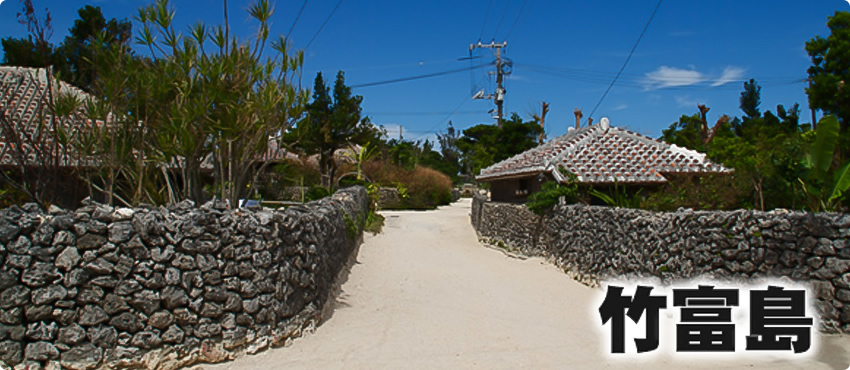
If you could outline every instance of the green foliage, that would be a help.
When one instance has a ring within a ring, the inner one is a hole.
[[[842,131],[846,130],[846,125],[850,116],[850,86],[844,86],[850,79],[850,12],[842,11],[836,11],[833,16],[828,18],[827,25],[830,30],[830,35],[825,38],[817,36],[806,42],[805,48],[812,61],[812,65],[808,69],[810,85],[806,90],[810,106],[821,110],[826,114],[835,115],[841,123]]]
[[[481,169],[520,153],[538,145],[538,136],[541,131],[540,126],[534,121],[523,122],[519,114],[513,113],[511,119],[503,121],[501,127],[487,124],[480,124],[463,130],[463,136],[456,141],[457,147],[462,153],[463,172],[474,176],[479,173]]]
[[[735,171],[724,182],[733,187],[725,191],[716,189],[718,180],[713,180],[709,183],[687,182],[679,184],[693,189],[678,189],[667,186],[663,187],[660,195],[653,194],[648,200],[652,208],[677,208],[686,204],[693,208],[710,205],[738,208],[743,207],[763,209],[782,208],[795,208],[803,201],[797,191],[799,187],[795,179],[805,171],[801,160],[805,147],[799,124],[799,104],[794,104],[789,110],[778,104],[775,114],[769,110],[762,114],[759,109],[761,89],[755,80],[745,81],[739,104],[744,114],[743,120],[722,118],[715,124],[710,135],[706,135],[700,115],[682,116],[679,121],[663,131],[663,141],[706,153],[709,159]],[[728,195],[738,196],[738,200],[732,201]]]
[[[379,130],[369,122],[368,117],[363,117],[361,105],[363,98],[357,95],[353,95],[350,87],[345,85],[344,72],[338,71],[334,85],[332,97],[324,81],[322,73],[318,72],[314,81],[313,100],[306,107],[306,116],[298,122],[294,130],[287,134],[287,141],[307,155],[319,154],[319,167],[322,178],[322,185],[332,188],[337,168],[334,152],[353,144],[366,145],[380,136]]]
[[[364,231],[370,232],[375,235],[381,232],[385,222],[385,218],[381,215],[375,212],[370,211],[367,216],[366,223],[365,228],[364,226]]]
[[[806,50],[811,58],[812,64],[808,69],[810,85],[805,89],[809,99],[809,106],[815,109],[820,109],[824,115],[835,115],[840,125],[840,132],[837,156],[839,162],[850,160],[850,130],[847,125],[850,120],[850,86],[846,86],[850,81],[850,12],[844,11],[837,11],[827,20],[827,25],[830,30],[830,35],[825,38],[817,36],[806,42]]]
[[[132,24],[127,20],[105,19],[99,6],[86,5],[78,10],[79,18],[75,20],[66,37],[60,45],[55,46],[38,38],[16,38],[8,37],[0,40],[4,52],[3,65],[38,67],[52,66],[56,75],[61,79],[86,91],[91,91],[97,71],[96,49],[119,45],[126,46],[132,34]],[[45,37],[52,32],[49,12],[47,12],[44,20],[38,20],[31,1],[27,0],[24,4],[24,9],[18,20],[26,22],[35,21],[29,27],[33,31],[43,33]]]
[[[454,129],[452,122],[448,121],[447,130],[445,134],[437,134],[437,139],[440,145],[441,162],[438,166],[426,163],[425,165],[436,169],[448,175],[452,178],[453,183],[457,183],[459,179],[459,173],[461,169],[460,162],[461,153],[457,143],[460,138],[460,131]]]
[[[126,46],[106,43],[103,39],[93,43],[98,75],[92,88],[100,99],[88,108],[91,118],[106,120],[107,129],[93,130],[79,143],[80,150],[97,158],[102,165],[92,182],[105,184],[107,195],[126,199],[126,203],[153,202],[172,202],[182,199],[203,200],[202,164],[206,161],[212,165],[214,182],[213,191],[221,198],[237,205],[239,199],[248,197],[264,168],[260,161],[280,132],[285,131],[300,114],[308,95],[292,82],[300,73],[303,57],[300,52],[290,53],[283,37],[273,41],[268,40],[271,9],[267,0],[260,0],[248,9],[258,25],[254,40],[241,40],[225,34],[223,26],[213,27],[199,24],[190,28],[190,36],[185,37],[173,26],[174,11],[165,0],[141,7],[137,18],[141,27],[137,39],[138,44],[148,48],[150,57],[140,58],[133,55]]]
[[[611,207],[634,208],[639,208],[642,200],[641,193],[643,189],[639,189],[630,195],[627,188],[623,186],[618,186],[617,182],[615,182],[613,188],[608,191],[610,192],[603,192],[597,189],[590,189],[589,194],[601,200]]]
[[[356,240],[359,230],[358,226],[354,219],[352,219],[347,213],[343,213],[343,220],[345,224],[346,230],[346,236],[351,240]]]
[[[760,103],[761,105],[760,94],[761,88],[754,79],[750,79],[749,81],[744,83],[744,90],[741,94],[739,101],[740,103],[739,107],[745,113],[745,119],[754,119],[762,117],[759,109]]]
[[[395,187],[398,192],[399,196],[402,200],[408,199],[410,196],[405,185],[399,182],[395,184]]]
[[[729,175],[718,174],[701,176],[695,178],[687,177],[669,177],[670,182],[650,191],[641,201],[640,208],[658,211],[673,211],[681,207],[695,209],[707,209],[711,210],[724,209],[753,208],[752,203],[748,203],[750,198],[743,196],[749,190],[749,183],[747,179]]]
[[[573,203],[577,201],[579,194],[578,185],[573,174],[566,184],[562,184],[554,182],[546,182],[542,184],[540,191],[534,193],[529,196],[526,204],[531,211],[538,215],[542,215],[548,211],[554,206],[558,204],[563,196],[565,203]]]
[[[701,122],[699,114],[695,114],[690,116],[686,115],[682,115],[677,122],[672,123],[667,129],[663,130],[660,140],[668,143],[695,150],[705,152],[707,148],[700,138],[701,126]]]
[[[305,194],[306,201],[312,201],[324,198],[330,195],[330,191],[323,186],[319,185],[315,185],[311,187]]]
[[[449,204],[452,200],[451,195],[452,182],[448,176],[438,171],[426,167],[418,166],[413,169],[406,169],[386,161],[374,161],[367,164],[364,170],[370,179],[384,187],[395,187],[399,192],[403,209],[432,209],[437,206]]]
[[[807,206],[809,210],[816,212],[823,210],[830,211],[841,209],[841,200],[846,196],[846,192],[850,186],[850,162],[842,164],[834,172],[832,176],[828,174],[834,167],[835,150],[839,140],[839,123],[836,117],[830,115],[823,118],[818,122],[815,141],[810,144],[805,164],[808,171],[806,179],[797,178],[807,198]]]
[[[813,179],[823,180],[830,168],[833,160],[835,147],[838,141],[839,133],[839,124],[837,120],[834,116],[826,116],[819,121],[816,131],[816,137],[815,142],[810,145],[806,163],[807,168],[811,171]]]

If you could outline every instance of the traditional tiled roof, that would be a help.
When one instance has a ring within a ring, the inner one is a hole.
[[[54,78],[50,82],[48,69],[42,68],[0,66],[0,111],[4,124],[0,126],[0,165],[14,165],[18,162],[14,155],[17,145],[24,147],[26,165],[40,165],[32,146],[53,145],[52,124],[46,124],[53,121],[48,108],[52,98],[54,102],[62,95],[71,95],[81,102],[92,98],[90,95],[75,87]],[[71,135],[83,127],[91,127],[93,120],[86,119],[80,110],[74,116],[57,119],[57,124],[62,126],[63,130]],[[59,166],[74,166],[82,164],[71,151],[61,150],[64,154],[59,157]]]
[[[580,183],[662,183],[667,181],[664,174],[681,173],[716,173],[731,172],[727,168],[709,161],[702,153],[662,142],[630,131],[608,125],[607,119],[603,118],[600,124],[577,129],[543,144],[481,170],[478,180],[485,181],[529,176],[543,172],[550,173],[559,181],[564,181],[564,177],[556,168],[561,167],[575,175]]]

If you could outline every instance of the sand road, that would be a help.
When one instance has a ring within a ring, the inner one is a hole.
[[[602,326],[597,311],[604,291],[579,284],[544,260],[519,258],[479,244],[469,221],[470,201],[466,199],[435,211],[419,212],[382,212],[387,219],[382,235],[367,236],[338,298],[333,315],[312,334],[296,340],[290,347],[273,349],[222,364],[201,366],[205,369],[478,369],[645,368],[771,368],[846,369],[850,363],[850,336],[820,336],[819,348],[806,358],[784,357],[769,353],[746,358],[736,354],[721,356],[685,357],[675,352],[623,358],[610,355]]]

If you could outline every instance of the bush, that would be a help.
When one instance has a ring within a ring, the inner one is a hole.
[[[297,159],[288,159],[271,167],[258,181],[258,190],[264,199],[269,200],[290,200],[287,193],[284,188],[295,186],[307,186],[320,183],[320,174],[315,164],[308,159],[299,160]]]
[[[579,194],[578,186],[575,181],[575,177],[571,175],[571,180],[566,184],[562,184],[554,182],[546,182],[541,185],[541,190],[530,195],[526,204],[530,210],[536,214],[542,215],[552,208],[554,205],[558,204],[561,197],[564,197],[566,203],[574,203],[577,201]]]
[[[402,199],[403,207],[411,209],[432,209],[437,206],[451,203],[452,199],[451,193],[452,183],[450,178],[446,175],[433,169],[421,166],[417,166],[412,169],[408,169],[382,161],[371,161],[364,166],[364,171],[371,180],[383,186],[405,189],[408,196]]]
[[[366,224],[363,231],[370,232],[375,235],[381,232],[384,224],[385,218],[381,215],[377,213],[370,211],[367,216]]]
[[[330,195],[330,191],[325,187],[318,185],[313,186],[306,192],[305,197],[307,201],[311,201],[321,199]]]
[[[752,209],[754,205],[752,195],[752,186],[746,179],[735,175],[718,174],[695,177],[685,176],[668,176],[669,182],[649,192],[648,196],[641,201],[640,208],[656,211],[673,211],[681,207],[699,210],[729,210],[743,208]]]

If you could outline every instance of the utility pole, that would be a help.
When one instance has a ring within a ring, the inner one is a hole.
[[[492,42],[488,44],[482,44],[480,41],[476,44],[470,44],[469,49],[471,54],[473,49],[482,48],[492,49],[496,58],[495,65],[495,72],[487,72],[491,75],[496,75],[497,88],[495,92],[491,94],[485,94],[483,89],[474,95],[472,99],[493,99],[496,105],[497,115],[493,118],[496,118],[498,126],[501,127],[503,116],[503,104],[506,91],[503,86],[504,76],[510,75],[512,71],[512,61],[507,58],[503,58],[501,54],[501,49],[506,47],[507,42],[498,43]]]

